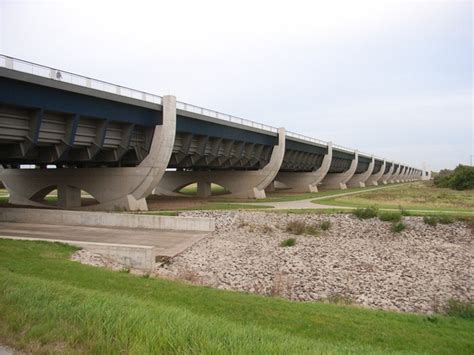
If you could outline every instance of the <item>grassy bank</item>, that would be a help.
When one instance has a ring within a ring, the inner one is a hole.
[[[395,209],[402,208],[408,210],[427,210],[438,211],[469,212],[474,213],[474,194],[473,190],[459,191],[443,188],[436,187],[430,182],[418,182],[416,183],[399,185],[393,188],[365,192],[360,194],[343,196],[314,201],[315,203],[336,206],[359,207],[364,207],[373,206],[384,209]]]
[[[361,352],[409,352],[470,353],[474,352],[474,343],[471,336],[474,331],[474,322],[456,317],[425,316],[368,310],[354,307],[317,303],[302,303],[194,286],[172,281],[146,278],[85,266],[68,260],[73,248],[57,244],[0,240],[0,342],[22,350],[36,352],[78,352],[109,354],[122,352],[139,354],[150,353],[270,353]]]

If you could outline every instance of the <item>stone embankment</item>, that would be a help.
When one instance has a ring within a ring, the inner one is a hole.
[[[156,274],[160,276],[183,279],[200,284],[223,289],[271,295],[301,301],[325,300],[331,302],[353,303],[374,308],[411,312],[430,313],[450,299],[463,300],[473,300],[472,231],[462,222],[445,225],[429,226],[419,217],[403,217],[407,228],[399,233],[392,232],[390,223],[376,219],[360,220],[349,214],[323,215],[311,214],[301,215],[247,212],[182,212],[186,216],[216,217],[216,232],[176,257],[171,262],[156,269]],[[318,235],[294,235],[286,231],[288,223],[296,220],[304,221],[307,226],[317,226],[324,221],[330,221],[331,227],[325,231],[320,230]],[[281,242],[289,238],[296,238],[296,245],[288,247],[280,246]]]

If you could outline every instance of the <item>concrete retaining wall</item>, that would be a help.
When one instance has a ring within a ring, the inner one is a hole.
[[[207,231],[214,231],[215,227],[214,219],[208,218],[186,217],[160,216],[120,213],[94,212],[55,210],[16,208],[0,208],[0,221],[8,222],[31,223],[73,225],[103,227],[115,227],[176,230]]]

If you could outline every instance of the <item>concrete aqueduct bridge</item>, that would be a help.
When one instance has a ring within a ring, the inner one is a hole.
[[[340,188],[382,184],[399,181],[421,179],[422,170],[381,159],[327,142],[272,127],[177,101],[173,95],[162,97],[5,56],[0,57],[0,178],[10,193],[9,201],[13,204],[34,206],[50,206],[44,199],[47,194],[56,188],[58,193],[58,207],[70,209],[113,210],[147,210],[146,197],[151,194],[175,196],[183,186],[197,182],[199,196],[211,195],[211,183],[218,183],[236,197],[253,198],[265,198],[265,192],[277,186],[283,186],[298,192],[317,191],[318,185]],[[81,206],[81,189],[94,197],[97,204]],[[25,169],[24,164],[34,168]]]

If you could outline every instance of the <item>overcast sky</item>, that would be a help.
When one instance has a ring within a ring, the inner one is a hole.
[[[472,93],[473,1],[296,1],[206,1],[118,1],[97,3],[85,1],[0,1],[0,53],[162,95],[173,94],[180,100],[279,127],[417,166],[425,161],[434,169],[451,168],[460,163],[467,164],[474,149],[473,97]]]

